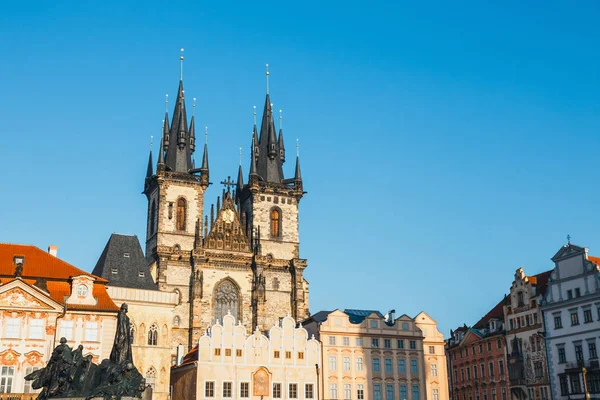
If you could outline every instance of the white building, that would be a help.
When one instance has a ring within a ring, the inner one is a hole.
[[[568,243],[560,249],[552,259],[556,265],[550,278],[542,307],[547,334],[546,339],[552,399],[600,399],[600,372],[597,347],[600,341],[600,258],[588,256],[588,249]]]

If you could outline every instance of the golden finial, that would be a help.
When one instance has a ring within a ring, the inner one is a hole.
[[[192,118],[194,115],[196,104],[196,99],[194,96],[193,101],[193,103],[192,108],[193,106],[192,113]]]
[[[166,112],[168,112],[168,96],[170,95],[166,94],[165,96]]]
[[[242,164],[242,147],[239,147],[239,151],[240,167]]]
[[[297,137],[296,142],[296,154],[298,158],[299,156],[299,140]]]
[[[254,116],[254,125],[256,125],[256,106],[253,106],[254,110],[253,114]]]
[[[208,126],[205,126],[205,144],[207,144],[208,134]]]
[[[266,64],[266,90],[267,96],[269,93],[269,64]]]
[[[150,151],[152,151],[153,143],[153,137],[151,134],[150,145]]]
[[[181,48],[180,51],[180,80],[182,80],[183,61],[184,59],[184,48]]]
[[[280,115],[279,116],[280,132],[282,129],[282,111],[280,108],[279,113]]]

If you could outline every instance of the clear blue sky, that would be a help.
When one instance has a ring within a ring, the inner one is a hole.
[[[271,94],[276,109],[284,109],[284,129],[288,152],[287,175],[292,174],[294,139],[300,138],[303,177],[308,193],[301,203],[301,253],[309,262],[311,312],[336,308],[394,309],[412,316],[425,309],[445,331],[465,322],[472,325],[508,291],[515,269],[522,265],[529,275],[552,268],[550,259],[571,233],[574,243],[589,247],[592,254],[600,254],[599,213],[600,91],[600,6],[595,1],[463,2],[239,2],[146,2],[103,1],[7,2],[0,16],[0,101],[3,177],[0,200],[0,241],[35,244],[43,248],[56,243],[62,258],[86,270],[92,270],[111,232],[134,234],[145,241],[146,200],[142,192],[150,135],[159,136],[166,92],[175,97],[179,72],[179,48],[185,48],[184,82],[188,101],[197,96],[196,118],[200,126],[208,125],[211,174],[214,183],[237,172],[239,146],[245,148],[244,169],[247,174],[253,104],[263,108],[265,87],[264,63],[271,65]],[[222,188],[215,184],[207,194],[211,203]]]

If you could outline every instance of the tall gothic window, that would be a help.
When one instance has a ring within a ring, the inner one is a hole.
[[[185,231],[186,229],[186,219],[187,209],[186,200],[182,198],[179,198],[177,202],[177,210],[176,229],[181,231]]]
[[[270,231],[272,237],[280,237],[281,235],[281,212],[278,208],[274,208],[271,210],[270,217]]]
[[[148,332],[148,345],[155,346],[157,345],[158,329],[158,327],[154,324],[152,324]]]
[[[153,200],[151,205],[150,216],[150,235],[151,235],[155,232],[156,222],[156,205],[154,200]]]
[[[151,386],[153,390],[155,389],[156,379],[156,370],[152,367],[146,372],[145,380],[146,378],[146,384]]]
[[[215,289],[214,302],[214,318],[222,323],[224,317],[229,311],[237,322],[239,317],[238,314],[240,298],[238,290],[235,284],[229,280],[225,280]]]

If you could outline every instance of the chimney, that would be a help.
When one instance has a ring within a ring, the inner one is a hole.
[[[53,256],[57,258],[58,246],[54,245],[50,245],[48,248],[48,253]]]

